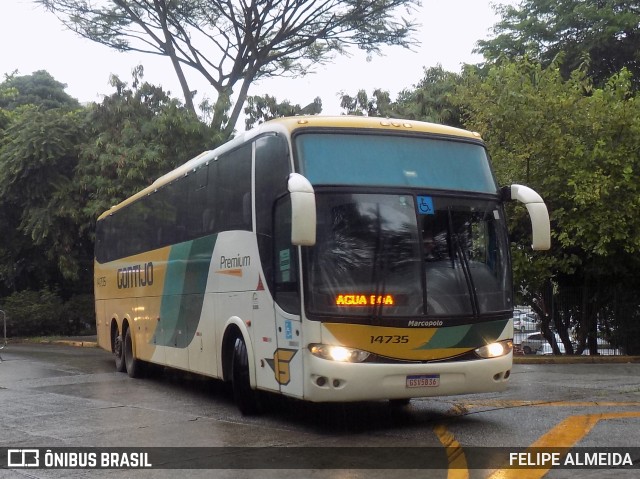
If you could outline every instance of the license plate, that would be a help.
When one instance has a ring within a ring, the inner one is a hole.
[[[410,375],[406,377],[406,387],[409,388],[434,387],[439,387],[440,383],[440,374],[433,374],[431,375]]]

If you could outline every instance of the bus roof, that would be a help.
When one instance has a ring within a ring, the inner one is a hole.
[[[348,116],[310,116],[288,117],[272,120],[260,126],[281,124],[290,132],[304,128],[350,128],[394,131],[417,132],[459,137],[480,140],[481,138],[479,133],[444,125],[412,120],[385,118],[378,117]]]
[[[104,212],[98,219],[102,219],[128,204],[155,191],[159,188],[182,176],[186,175],[198,166],[206,163],[256,137],[265,133],[278,132],[292,134],[293,132],[309,128],[354,129],[378,130],[382,132],[405,133],[412,132],[461,138],[482,141],[479,133],[444,125],[412,120],[357,116],[343,116],[301,116],[280,118],[271,120],[240,134],[233,139],[213,150],[206,151],[187,161],[173,170],[155,180],[152,184]]]

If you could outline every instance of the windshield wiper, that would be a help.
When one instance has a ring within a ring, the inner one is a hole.
[[[459,259],[468,289],[473,315],[477,317],[479,314],[479,306],[477,293],[470,268],[469,261],[462,247],[458,238],[458,234],[454,230],[451,208],[449,206],[448,213],[448,226],[450,238],[452,239],[455,254]],[[455,260],[452,254],[452,264]]]
[[[383,263],[385,256],[383,246],[384,242],[381,233],[380,205],[376,204],[376,227],[375,238],[376,238],[372,269],[372,275],[371,282],[374,286],[373,290],[374,298],[370,311],[369,319],[373,322],[380,319],[382,315],[383,301],[378,300],[384,296],[386,287]]]

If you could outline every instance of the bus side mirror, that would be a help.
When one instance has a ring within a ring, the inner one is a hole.
[[[291,241],[292,245],[311,246],[315,245],[316,239],[316,208],[315,195],[312,184],[303,176],[297,173],[291,173],[288,180],[288,190],[290,194],[291,204]]]
[[[543,200],[537,192],[530,188],[522,185],[515,184],[508,187],[503,187],[503,194],[506,199],[518,200],[525,205],[531,220],[532,230],[532,250],[549,250],[551,245],[550,232],[550,222],[547,208]]]

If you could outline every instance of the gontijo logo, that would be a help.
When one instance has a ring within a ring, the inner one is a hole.
[[[125,267],[117,270],[117,285],[118,289],[135,288],[149,286],[153,285],[154,273],[154,269],[152,261],[141,265],[139,264]]]

